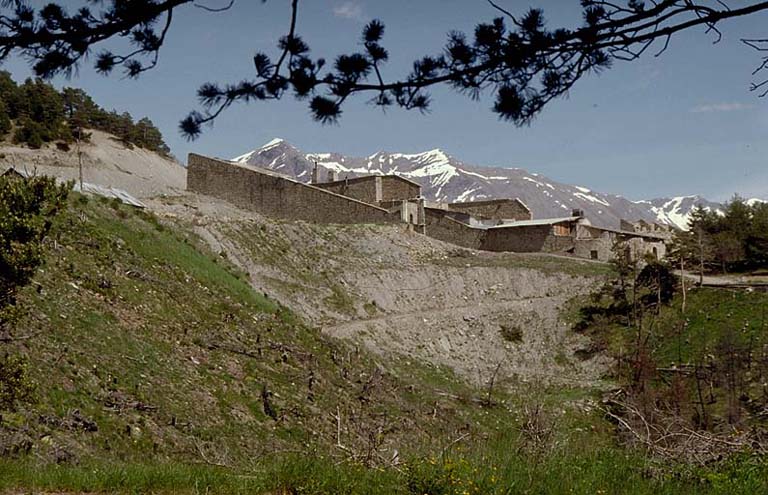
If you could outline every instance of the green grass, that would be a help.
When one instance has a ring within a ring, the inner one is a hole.
[[[0,449],[19,450],[31,444],[31,453],[44,459],[71,462],[101,457],[123,462],[200,462],[205,458],[241,468],[267,452],[305,448],[332,452],[337,425],[330,413],[340,409],[345,423],[344,443],[355,449],[365,449],[371,432],[384,429],[382,448],[417,451],[430,447],[465,424],[477,429],[509,421],[508,410],[483,411],[467,398],[480,393],[458,378],[415,361],[402,370],[397,363],[381,363],[366,351],[327,337],[300,322],[294,314],[249,287],[242,274],[188,231],[126,206],[75,197],[49,237],[47,261],[31,286],[22,291],[20,302],[27,312],[14,332],[24,338],[8,346],[27,359],[32,380],[37,384],[37,403],[24,405],[5,432],[0,431]],[[277,420],[266,415],[262,391],[265,387]],[[98,425],[97,431],[85,431],[76,420],[80,416]],[[348,308],[351,301],[338,293],[339,309]],[[439,387],[424,376],[442,375]],[[433,418],[434,406],[451,413]],[[448,386],[457,393],[442,397]]]
[[[242,273],[209,249],[189,230],[128,207],[74,196],[69,211],[58,220],[48,242],[47,262],[19,298],[26,314],[13,331],[22,338],[6,348],[25,357],[36,388],[36,402],[20,404],[18,412],[3,412],[0,427],[0,491],[159,493],[454,494],[475,493],[765,493],[765,464],[752,458],[737,459],[700,469],[659,463],[616,446],[612,426],[597,409],[583,409],[578,404],[599,402],[599,392],[584,389],[542,388],[535,384],[513,396],[500,385],[492,394],[492,405],[483,404],[487,391],[473,387],[446,369],[403,357],[384,358],[328,337],[301,323],[295,315],[249,287]],[[540,404],[552,426],[552,437],[539,445],[521,434],[528,409]],[[757,326],[751,306],[765,301],[752,295],[723,302],[722,311]],[[279,259],[279,246],[288,239],[268,240],[268,228],[253,228],[252,249],[265,242],[267,255]],[[691,314],[712,322],[705,309],[716,306],[703,291],[689,301]],[[277,420],[266,414],[262,393],[265,387]],[[303,274],[309,280],[332,280],[333,274]],[[342,443],[348,450],[337,448],[337,413],[340,417]],[[393,468],[385,463],[397,450],[400,463]],[[83,427],[83,418],[98,425],[96,431]],[[571,263],[553,257],[544,263]],[[351,304],[340,294],[340,307]],[[380,452],[368,456],[374,443]]]
[[[671,307],[666,310],[659,324],[659,337],[656,342],[657,346],[656,355],[659,361],[666,364],[676,362],[691,362],[708,353],[715,352],[718,343],[727,337],[732,339],[736,345],[751,345],[758,350],[768,343],[768,293],[703,288],[690,291],[684,317],[686,321],[681,330],[680,297],[676,298]]]
[[[651,495],[766,493],[765,462],[751,458],[739,458],[704,470],[672,465],[663,466],[613,448],[598,448],[572,453],[555,452],[539,453],[514,449],[520,446],[516,437],[501,436],[486,443],[485,448],[468,452],[459,445],[443,453],[404,461],[394,467],[373,469],[354,463],[341,463],[325,457],[288,455],[260,462],[248,471],[200,465],[168,464],[137,464],[109,465],[97,463],[59,466],[42,465],[31,462],[0,461],[0,490],[65,491],[87,493],[197,493],[215,494],[266,493],[405,495],[523,494],[614,494]]]
[[[650,312],[643,318],[644,332],[649,333],[648,344],[653,350],[653,356],[661,366],[702,361],[708,355],[719,352],[718,348],[726,339],[737,346],[752,346],[757,352],[768,344],[768,293],[708,288],[696,288],[688,290],[685,314],[681,313],[683,297],[678,293],[670,303],[662,307],[658,316]],[[636,337],[636,330],[599,318],[589,331],[606,345],[609,351],[616,355],[631,345]],[[584,298],[569,302],[564,315],[568,322],[575,323],[578,319],[578,305],[588,303]]]

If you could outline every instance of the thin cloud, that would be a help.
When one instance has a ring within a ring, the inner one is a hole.
[[[696,113],[721,112],[729,112],[747,110],[753,108],[755,105],[735,102],[731,103],[724,102],[722,103],[716,103],[700,105],[691,109],[691,112]]]
[[[363,20],[363,11],[362,6],[358,3],[354,1],[347,1],[343,3],[338,5],[333,8],[333,14],[337,17],[345,19],[358,20]]]

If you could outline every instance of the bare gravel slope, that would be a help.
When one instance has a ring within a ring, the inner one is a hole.
[[[163,215],[193,224],[197,232],[222,254],[248,272],[253,286],[270,295],[331,335],[351,339],[381,354],[396,353],[448,367],[478,385],[487,382],[499,366],[499,379],[511,385],[529,382],[575,386],[598,384],[608,363],[601,357],[581,361],[575,352],[588,346],[588,339],[574,333],[563,319],[564,306],[572,297],[586,294],[603,281],[606,265],[545,255],[472,252],[412,232],[403,226],[324,226],[295,222],[277,222],[204,196],[188,195],[152,202],[152,206]]]
[[[91,131],[92,135],[91,141],[81,146],[83,166],[83,180],[90,183],[122,189],[139,198],[146,198],[161,195],[175,195],[184,191],[186,182],[186,169],[177,162],[160,156],[155,153],[136,147],[129,148],[109,134],[98,131]],[[0,173],[11,166],[40,174],[52,175],[60,178],[77,180],[79,175],[78,158],[76,148],[73,144],[69,151],[61,151],[52,146],[37,150],[5,143],[0,146]]]

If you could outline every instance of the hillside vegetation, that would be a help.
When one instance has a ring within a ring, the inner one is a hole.
[[[616,441],[614,425],[600,401],[604,389],[555,381],[476,382],[432,361],[395,351],[372,353],[366,346],[328,336],[269,294],[251,289],[257,274],[237,269],[224,249],[213,251],[193,230],[211,233],[165,211],[165,219],[112,202],[72,194],[66,210],[57,216],[44,243],[45,262],[17,296],[18,316],[4,344],[6,353],[22,363],[16,376],[27,392],[3,409],[0,425],[0,490],[99,492],[464,494],[497,493],[760,493],[767,489],[764,460],[744,453],[704,466],[666,461]],[[245,236],[240,254],[259,245],[267,251],[260,263],[275,273],[273,263],[298,262],[292,269],[326,260],[326,251],[314,252],[306,262],[281,238],[309,229],[326,237],[319,241],[340,251],[348,235],[361,239],[368,226],[349,232],[302,225],[265,225],[276,237]],[[533,274],[556,270],[556,259],[494,258],[464,254],[451,257],[420,250],[419,257],[445,270],[459,269],[486,276],[494,270],[523,274],[527,285],[539,283]],[[362,284],[337,282],[339,273],[314,274],[301,270],[306,289],[322,291],[313,300],[322,301],[336,289],[344,303],[330,302],[318,321],[334,323],[366,310]],[[523,327],[522,340],[536,342],[541,356],[562,349],[552,369],[572,370],[570,347],[545,347]],[[390,301],[380,295],[377,312],[386,314],[398,305],[420,304],[410,296]],[[412,250],[417,243],[395,246],[384,231],[370,235],[392,249]],[[559,282],[582,280],[589,267],[580,265]],[[279,300],[290,301],[302,287],[289,286]],[[520,335],[510,327],[504,337],[512,348]],[[523,291],[524,301],[497,299],[500,305],[531,304]],[[455,297],[475,297],[462,287]],[[373,260],[383,270],[388,260]],[[434,310],[446,301],[430,301]]]
[[[724,212],[716,212],[699,206],[692,212],[687,231],[677,232],[674,255],[679,265],[681,258],[690,270],[726,273],[735,271],[740,272],[753,270],[759,273],[768,270],[768,202],[755,202],[749,204],[737,195],[725,205]]]
[[[590,301],[579,308],[580,318],[575,328],[593,338],[592,352],[609,353],[614,359],[613,375],[622,387],[607,399],[610,417],[614,419],[625,442],[671,460],[707,464],[739,452],[750,452],[762,460],[768,450],[768,391],[765,384],[768,373],[768,293],[749,288],[715,289],[678,285],[668,266],[662,263],[650,263],[637,273],[636,267],[618,272],[625,275],[594,293]]]
[[[207,253],[196,236],[163,226],[152,216],[111,203],[95,202],[81,196],[58,221],[48,243],[49,260],[19,300],[27,312],[12,343],[29,362],[29,375],[36,387],[37,402],[31,406],[40,419],[29,424],[29,415],[4,417],[4,451],[30,450],[52,460],[81,459],[113,452],[122,459],[138,461],[152,455],[159,459],[209,460],[233,466],[248,464],[253,457],[300,446],[311,451],[335,442],[338,425],[330,413],[340,414],[345,433],[341,440],[352,449],[361,449],[370,439],[379,448],[389,445],[389,437],[414,440],[475,423],[473,408],[458,409],[449,415],[433,415],[436,406],[454,409],[456,400],[438,400],[437,392],[461,387],[436,370],[407,363],[416,373],[400,376],[401,362],[379,364],[363,351],[334,341],[303,325],[290,311],[250,289],[247,282],[224,260]],[[418,380],[419,372],[437,381],[429,385]],[[369,430],[382,440],[368,438]]]

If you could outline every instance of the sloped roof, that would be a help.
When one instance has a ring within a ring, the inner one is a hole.
[[[496,199],[481,200],[473,201],[455,202],[447,204],[450,207],[463,207],[482,206],[498,204],[505,204],[513,202],[517,203],[525,208],[526,210],[531,211],[519,198],[498,198]]]
[[[516,221],[495,226],[488,227],[488,229],[494,229],[520,227],[535,226],[553,225],[561,223],[576,223],[584,217],[566,217],[558,218],[540,219]]]
[[[615,229],[606,227],[602,227],[593,225],[584,226],[590,229],[614,233],[631,237],[638,237],[649,238],[653,239],[664,240],[664,235],[650,232],[644,232],[628,231],[619,229]]]
[[[343,183],[348,182],[362,182],[374,179],[378,177],[390,179],[396,179],[410,184],[417,187],[421,188],[420,184],[416,182],[400,176],[395,174],[389,174],[387,175],[366,175],[354,177],[327,182],[320,182],[312,185],[321,187],[328,185],[334,185]]]

